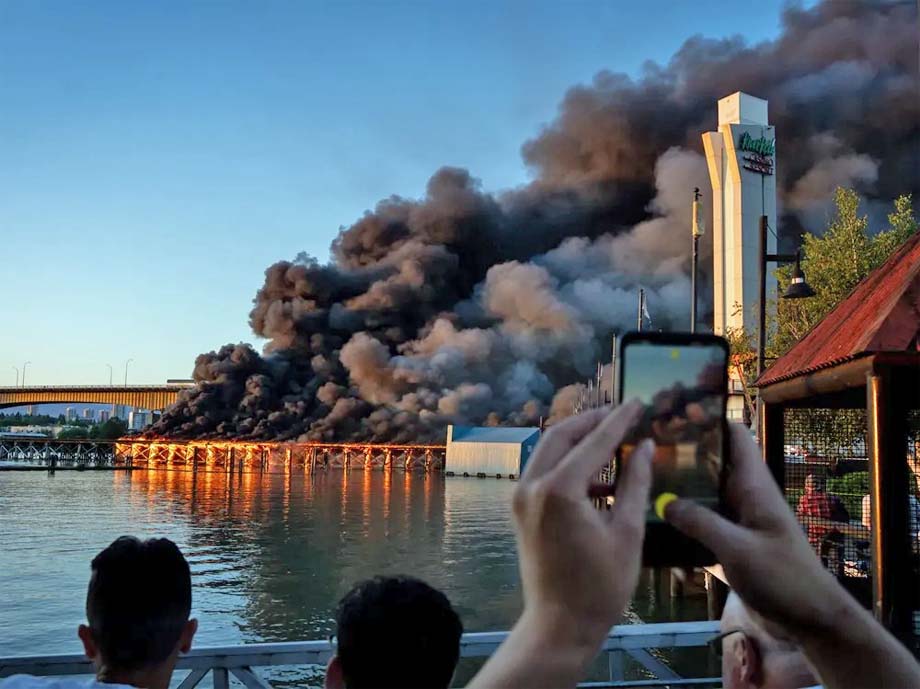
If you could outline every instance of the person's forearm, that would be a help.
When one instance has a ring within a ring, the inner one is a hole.
[[[800,640],[807,657],[818,673],[825,689],[853,689],[867,687],[920,687],[920,665],[907,649],[863,608],[845,592],[841,591],[842,597],[835,613],[823,627],[804,633]]]
[[[470,689],[502,689],[514,687],[554,688],[575,686],[582,678],[587,666],[597,653],[606,632],[571,631],[570,623],[548,620],[525,611],[512,630],[509,636],[467,686]]]

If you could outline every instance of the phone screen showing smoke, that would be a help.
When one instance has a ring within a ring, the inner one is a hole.
[[[337,236],[327,266],[306,255],[269,266],[249,317],[253,332],[268,341],[261,355],[248,345],[228,345],[197,358],[193,375],[198,383],[165,412],[152,432],[175,437],[402,441],[443,440],[445,424],[535,424],[540,416],[569,414],[579,386],[609,354],[610,335],[634,324],[637,288],[644,287],[656,327],[685,329],[688,325],[690,200],[693,187],[709,188],[699,135],[714,128],[717,99],[739,89],[768,100],[778,139],[777,179],[784,240],[804,229],[819,231],[835,186],[854,186],[865,196],[870,213],[900,194],[920,192],[920,106],[917,4],[912,2],[829,2],[807,9],[786,9],[779,39],[749,47],[739,39],[689,38],[667,65],[649,65],[639,79],[601,71],[590,85],[573,87],[564,97],[558,118],[521,148],[535,180],[525,187],[500,194],[487,193],[467,170],[445,167],[434,173],[421,200],[389,197]],[[704,237],[701,265],[706,268],[711,250]]]

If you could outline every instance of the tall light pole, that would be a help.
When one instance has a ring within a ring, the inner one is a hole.
[[[804,273],[801,269],[800,252],[793,254],[768,254],[767,249],[768,218],[764,214],[760,219],[759,256],[759,319],[757,349],[757,366],[756,375],[759,380],[765,368],[766,324],[766,287],[767,263],[796,263],[790,285],[785,292],[781,295],[783,299],[804,299],[815,295],[814,291],[806,281]],[[758,439],[762,439],[763,428],[761,428],[762,402],[758,391],[756,415],[753,421],[757,428]]]
[[[757,377],[759,378],[765,368],[766,316],[766,280],[768,263],[795,263],[792,280],[788,289],[783,293],[782,298],[787,299],[800,299],[814,296],[815,292],[805,280],[805,275],[801,269],[800,252],[793,254],[767,254],[767,243],[768,219],[766,215],[760,217],[759,266],[759,317],[757,357]]]
[[[126,388],[127,386],[128,374],[128,367],[131,362],[133,362],[133,358],[129,358],[125,363],[124,385]]]
[[[704,232],[704,221],[702,217],[702,207],[700,203],[700,192],[699,188],[694,188],[694,199],[692,205],[692,242],[691,265],[691,297],[690,328],[691,334],[696,332],[698,294],[698,250],[699,238]]]
[[[106,366],[108,367],[110,375],[109,376],[109,386],[111,387],[113,384],[113,369],[112,365],[107,363]]]
[[[19,388],[19,381],[20,377],[19,368],[14,365],[11,367],[15,370],[16,374],[16,381],[15,386]]]
[[[31,363],[33,363],[31,361],[27,361],[23,363],[21,379],[22,387],[25,387],[26,373],[26,367]]]

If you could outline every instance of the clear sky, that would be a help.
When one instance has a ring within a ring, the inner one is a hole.
[[[605,68],[635,74],[647,58],[663,62],[692,34],[721,37],[740,33],[752,42],[774,37],[779,29],[780,0],[741,5],[729,0],[608,0],[589,3],[435,2],[156,2],[3,0],[0,11],[0,384],[14,384],[14,367],[29,359],[28,384],[108,383],[110,363],[122,381],[125,359],[132,358],[130,381],[151,383],[189,375],[196,355],[227,342],[256,341],[246,323],[251,300],[269,263],[305,250],[325,260],[334,234],[388,194],[419,196],[430,174],[443,164],[467,167],[492,191],[527,182],[518,147],[553,118],[565,90]]]

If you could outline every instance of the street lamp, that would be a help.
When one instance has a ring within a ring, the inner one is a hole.
[[[15,386],[19,388],[19,384],[20,372],[19,368],[14,365],[11,367],[15,370],[16,374],[16,382]]]
[[[25,361],[22,368],[22,373],[21,377],[22,387],[25,387],[26,373],[26,367],[31,363],[33,362],[30,361]]]
[[[109,386],[111,387],[113,384],[113,369],[112,365],[107,363],[106,366],[108,367],[110,375],[109,378]]]
[[[760,294],[759,303],[759,319],[757,361],[757,378],[761,376],[765,367],[766,315],[766,286],[767,264],[771,262],[779,264],[788,263],[795,263],[791,284],[781,297],[785,299],[800,299],[814,296],[815,292],[810,285],[806,282],[804,273],[801,268],[801,261],[800,250],[793,254],[767,254],[767,216],[761,216],[760,220],[759,265],[760,270],[759,281]]]
[[[128,366],[132,361],[133,363],[133,358],[129,358],[125,363],[125,365],[124,386],[127,387],[128,373]]]
[[[790,285],[782,296],[785,299],[798,299],[812,297],[816,294],[812,287],[805,281],[805,277],[801,267],[801,252],[797,251],[795,258],[795,264]]]

